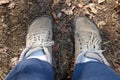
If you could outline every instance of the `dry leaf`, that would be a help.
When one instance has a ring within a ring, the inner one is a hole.
[[[15,7],[15,3],[10,3],[8,6],[9,9],[13,9]]]
[[[92,0],[93,4],[94,3],[98,2],[98,0]]]
[[[16,65],[17,65],[18,61],[18,57],[15,57],[11,59],[11,65],[12,67]]]
[[[81,8],[85,6],[84,5],[83,3],[79,3],[78,6],[79,7]]]
[[[90,9],[92,13],[97,14],[97,12],[96,5],[93,3],[91,3],[87,5],[83,8],[89,8]]]
[[[59,0],[53,0],[52,8],[57,4],[59,3]]]
[[[6,47],[2,48],[0,48],[0,53],[7,53],[5,52],[9,49]]]
[[[116,3],[117,4],[119,4],[120,6],[120,0],[117,0]]]
[[[0,0],[0,5],[9,3],[11,1],[9,0]]]
[[[66,4],[69,6],[71,6],[71,0],[66,0]]]
[[[62,9],[61,11],[68,15],[72,15],[73,14],[73,10],[71,9]]]
[[[116,0],[104,0],[109,4],[113,3],[112,4],[112,5],[116,5]]]
[[[72,15],[73,13],[73,8],[74,10],[75,6],[70,7],[72,8],[66,9],[62,9],[61,11],[65,13],[67,15]]]
[[[52,12],[52,15],[55,20],[58,19],[55,12]]]
[[[102,26],[107,24],[103,21],[101,21],[97,23],[99,24],[97,25]]]
[[[105,2],[105,0],[98,0],[98,2],[99,4]]]
[[[107,8],[106,7],[105,5],[99,5],[101,6],[96,6],[96,9],[102,10],[103,8],[103,10]]]
[[[87,10],[89,9],[84,8],[86,9],[84,9],[86,14],[92,14]]]
[[[92,13],[97,14],[97,10],[95,8],[91,8],[91,12],[94,12]]]

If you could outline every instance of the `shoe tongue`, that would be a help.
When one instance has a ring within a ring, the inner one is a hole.
[[[102,59],[99,54],[100,53],[97,53],[93,52],[95,53],[90,52],[89,54],[89,52],[85,54],[85,57],[92,59],[98,60],[99,61],[103,63]]]

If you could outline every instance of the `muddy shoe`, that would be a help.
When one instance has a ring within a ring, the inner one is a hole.
[[[102,53],[104,51],[102,50],[101,49],[101,44],[102,40],[100,36],[99,32],[95,24],[86,17],[78,17],[74,20],[75,32],[75,64],[80,63],[84,63],[90,61],[95,61],[103,63],[107,65],[109,65],[109,64]]]
[[[38,50],[42,50],[44,53],[45,58],[46,56],[47,63],[48,61],[51,65],[52,63],[52,57],[51,55],[52,51],[52,47],[51,47],[54,43],[52,40],[52,22],[50,18],[46,17],[41,17],[37,19],[31,24],[31,25],[28,31],[28,33],[26,39],[26,47],[24,51],[22,53],[19,60],[20,61],[27,58],[28,57],[34,52]]]

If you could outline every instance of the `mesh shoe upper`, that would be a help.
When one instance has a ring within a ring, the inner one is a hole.
[[[86,17],[77,17],[74,22],[75,30],[75,53],[76,63],[79,63],[81,61],[82,57],[88,57],[94,59],[96,59],[108,65],[108,63],[104,56],[103,56],[101,48],[101,44],[102,40],[100,36],[99,32],[95,24]]]
[[[33,51],[33,50],[42,49],[44,50],[45,54],[47,57],[49,63],[53,62],[52,61],[51,54],[52,52],[51,47],[54,43],[52,40],[52,22],[50,18],[46,17],[41,17],[37,19],[31,24],[31,25],[28,31],[28,33],[26,37],[26,47],[24,51],[22,53],[20,57],[20,61],[21,60],[30,55]]]

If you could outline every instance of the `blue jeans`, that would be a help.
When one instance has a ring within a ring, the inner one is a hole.
[[[35,58],[31,59],[27,59],[22,61],[18,63],[15,67],[7,76],[5,80],[54,80],[54,70],[52,66],[48,63],[40,60],[38,59],[34,59]],[[98,62],[88,62],[86,63],[82,63],[76,64],[76,65],[75,69],[73,73],[72,80],[120,80],[120,76],[119,76],[110,68],[106,65]]]

